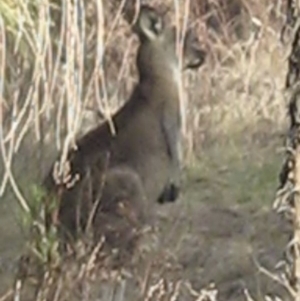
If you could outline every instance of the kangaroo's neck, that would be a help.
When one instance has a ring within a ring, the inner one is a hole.
[[[147,92],[146,97],[158,99],[155,101],[169,101],[165,98],[171,97],[176,99],[179,98],[180,88],[180,78],[175,78],[172,73],[167,75],[163,74],[157,74],[154,76],[141,76],[139,80],[138,88],[143,94]],[[155,99],[151,100],[152,101]]]
[[[153,68],[153,66],[146,69],[145,73],[145,68],[141,69],[139,69],[139,81],[140,83],[145,82],[151,82],[157,85],[171,85],[172,87],[179,86],[180,78],[181,80],[180,72],[179,68],[177,66],[161,65],[160,68]]]

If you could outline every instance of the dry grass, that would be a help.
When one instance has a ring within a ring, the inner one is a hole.
[[[42,4],[35,1],[20,2],[11,0],[0,3],[0,143],[3,164],[0,191],[1,197],[10,186],[24,211],[28,211],[28,187],[30,182],[39,180],[45,172],[57,150],[67,150],[70,144],[74,143],[74,138],[101,121],[99,114],[107,118],[127,99],[136,80],[134,63],[136,44],[136,38],[131,35],[129,27],[120,14],[121,1],[55,1],[45,0]],[[170,14],[176,22],[185,21],[187,16],[197,29],[208,52],[207,63],[197,75],[185,74],[184,83],[188,89],[188,100],[184,99],[184,113],[187,121],[184,138],[185,162],[190,163],[212,145],[219,147],[236,138],[251,144],[253,140],[264,140],[264,134],[277,133],[284,128],[286,112],[283,90],[286,71],[286,59],[289,49],[279,42],[279,31],[282,19],[283,1],[242,1],[245,8],[243,23],[243,39],[237,38],[229,20],[225,18],[220,24],[221,32],[216,34],[205,26],[205,21],[213,11],[209,11],[200,16],[202,2],[191,10],[187,9],[189,1],[168,1],[172,8]],[[137,291],[141,300],[178,300],[181,293],[189,300],[207,300],[206,291],[197,292],[184,280],[175,260],[167,251],[158,248],[139,261],[131,276],[139,283],[126,291]],[[104,270],[93,264],[89,265],[93,251],[89,249],[82,258],[62,263],[62,272],[43,271],[41,279],[52,280],[52,285],[40,286],[40,291],[51,288],[52,300],[95,300],[95,294],[99,294],[97,287]],[[103,300],[113,300],[112,291],[106,291]],[[115,282],[106,275],[106,279],[113,287]],[[167,6],[161,0],[152,5]],[[212,291],[211,301],[216,297]],[[118,301],[125,295],[120,293]],[[197,2],[190,1],[193,6]]]
[[[128,97],[135,80],[134,57],[136,41],[130,34],[128,26],[121,17],[116,0],[113,5],[103,2],[85,4],[79,0],[75,6],[69,2],[59,8],[59,3],[46,2],[43,7],[36,7],[39,18],[33,20],[34,25],[27,23],[15,25],[18,35],[14,36],[6,23],[2,23],[3,46],[1,53],[1,68],[5,85],[3,92],[2,105],[2,151],[6,172],[0,188],[1,195],[8,181],[13,184],[14,190],[25,209],[25,203],[10,171],[13,159],[16,159],[22,140],[27,152],[33,152],[31,143],[26,146],[25,136],[29,134],[39,152],[38,174],[42,174],[45,169],[45,158],[57,150],[66,149],[73,143],[76,135],[81,134],[94,125],[100,122],[99,112],[107,118]],[[216,139],[242,133],[247,130],[249,136],[259,130],[261,125],[274,128],[280,128],[285,119],[285,104],[283,100],[282,89],[286,65],[285,58],[288,50],[279,43],[278,22],[280,15],[274,20],[274,12],[280,9],[280,0],[273,5],[267,1],[255,5],[247,4],[247,15],[251,26],[245,32],[245,40],[234,39],[223,24],[224,35],[213,34],[204,27],[205,16],[194,20],[209,54],[207,65],[196,75],[186,75],[189,91],[189,101],[183,100],[187,122],[184,139],[185,151],[187,160],[200,151],[207,138]],[[185,15],[194,15],[186,9],[188,2],[184,6],[179,0],[177,6],[179,16],[183,19]],[[27,17],[31,11],[30,6],[22,6],[18,12]],[[55,26],[49,27],[51,19],[60,21],[61,27]],[[76,17],[82,15],[80,24],[76,25]],[[27,47],[21,48],[20,40]],[[17,70],[23,70],[20,77]]]
[[[246,40],[234,42],[228,45],[217,40],[217,47],[212,50],[209,62],[199,76],[200,87],[196,91],[194,86],[190,91],[190,110],[188,114],[192,115],[190,127],[191,136],[194,140],[202,136],[203,140],[194,142],[198,154],[201,149],[201,145],[205,145],[206,139],[228,139],[237,135],[241,136],[246,132],[249,137],[265,128],[265,131],[279,131],[286,122],[286,103],[283,98],[286,64],[288,49],[280,44],[278,31],[269,24],[260,22],[256,35],[252,31]],[[219,60],[214,59],[218,54]]]

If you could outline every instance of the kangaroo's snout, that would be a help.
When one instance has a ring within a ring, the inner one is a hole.
[[[193,52],[193,58],[190,59],[186,61],[185,65],[185,69],[196,69],[200,67],[200,66],[204,64],[206,56],[206,52],[204,50],[200,49],[194,49]]]
[[[184,69],[196,69],[200,67],[200,66],[204,64],[206,56],[206,51],[201,47],[200,42],[196,34],[195,30],[189,29],[186,34],[185,36],[184,47]]]

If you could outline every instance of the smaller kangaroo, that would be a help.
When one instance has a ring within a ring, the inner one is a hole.
[[[179,60],[176,49],[176,28],[166,26],[162,17],[156,10],[148,6],[142,6],[136,23],[133,28],[134,32],[138,35],[140,43],[138,50],[136,62],[139,79],[130,98],[125,104],[112,118],[113,123],[116,130],[116,135],[112,135],[109,123],[105,122],[89,132],[77,141],[77,148],[69,150],[68,157],[71,178],[78,177],[78,181],[70,188],[55,183],[51,170],[45,179],[44,184],[47,189],[59,198],[59,204],[58,221],[70,234],[75,235],[78,224],[85,226],[88,219],[87,212],[100,199],[93,221],[94,228],[101,227],[103,212],[110,213],[116,217],[117,208],[124,200],[129,207],[127,221],[134,216],[136,221],[144,221],[145,217],[150,214],[155,201],[162,203],[176,200],[179,190],[179,160],[178,147],[180,132],[179,77],[181,71],[188,69],[196,69],[204,63],[205,53],[199,46],[198,40],[192,31],[188,31],[184,39],[182,70],[180,69]]]

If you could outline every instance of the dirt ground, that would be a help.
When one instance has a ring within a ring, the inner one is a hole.
[[[280,295],[286,297],[285,290],[258,269],[260,265],[272,272],[276,271],[275,267],[283,257],[283,251],[288,241],[289,227],[280,217],[266,208],[264,209],[253,206],[239,205],[225,206],[221,204],[209,203],[201,203],[196,206],[192,205],[183,212],[178,203],[171,209],[173,217],[177,215],[176,221],[167,217],[162,218],[168,228],[175,223],[178,230],[173,230],[178,236],[178,241],[173,241],[173,249],[182,267],[182,277],[191,281],[193,287],[199,290],[204,287],[208,287],[210,283],[215,283],[218,290],[218,300],[246,300],[244,290],[248,289],[255,300],[262,300],[265,295],[273,296]]]
[[[165,224],[171,223],[167,227],[177,227],[176,233],[182,235],[181,242],[177,242],[177,252],[179,260],[183,267],[183,272],[186,278],[191,280],[195,287],[200,288],[214,282],[219,291],[218,300],[245,300],[244,289],[249,289],[250,294],[257,299],[261,299],[266,295],[281,295],[286,297],[285,290],[264,274],[259,271],[259,266],[263,267],[272,272],[276,271],[275,267],[283,257],[290,233],[290,226],[287,221],[272,210],[272,204],[275,194],[277,182],[277,176],[282,158],[278,150],[282,143],[279,136],[268,137],[266,145],[262,140],[252,140],[251,146],[244,138],[236,144],[226,142],[221,153],[222,146],[211,147],[202,158],[201,163],[191,171],[186,180],[185,192],[180,201],[176,205],[163,210],[171,210],[165,216]]]
[[[265,139],[239,138],[235,140],[213,143],[205,148],[199,159],[185,173],[183,192],[180,199],[177,203],[158,207],[157,217],[160,234],[159,248],[169,252],[179,264],[180,279],[189,280],[195,289],[200,289],[214,282],[218,290],[218,300],[245,300],[245,288],[257,300],[263,300],[265,295],[272,296],[276,295],[287,296],[287,291],[259,270],[258,266],[262,266],[272,272],[276,271],[276,266],[283,257],[283,253],[288,241],[290,231],[289,226],[283,218],[271,210],[277,184],[277,177],[283,157],[277,150],[282,144],[282,138],[275,134]],[[0,231],[0,290],[1,294],[7,289],[15,269],[15,263],[25,241],[25,236],[20,229],[18,218],[15,213],[15,201],[11,198],[6,198],[6,202],[1,203]]]

